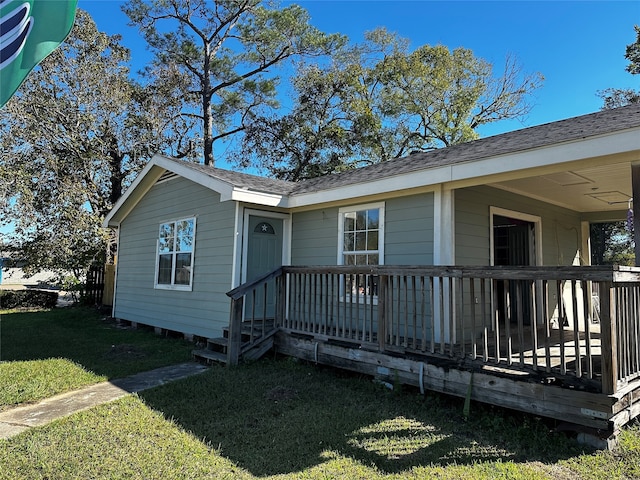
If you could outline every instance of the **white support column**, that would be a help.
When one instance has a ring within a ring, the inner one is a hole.
[[[434,192],[434,246],[433,261],[434,265],[455,265],[455,205],[454,190],[442,187]]]
[[[579,254],[579,261],[578,265],[587,266],[591,265],[590,228],[590,223],[587,221],[581,221],[581,246]],[[576,262],[573,263],[576,264]]]
[[[455,265],[455,199],[453,190],[442,186],[434,192],[434,244],[433,261],[434,265]],[[449,290],[448,284],[442,285],[439,279],[434,279],[434,337],[438,342],[443,334],[446,342],[455,341],[455,332],[450,332],[450,319],[454,312],[450,311],[450,298],[455,292]],[[444,311],[444,332],[440,332],[440,313]],[[441,305],[439,291],[442,287],[444,305]]]

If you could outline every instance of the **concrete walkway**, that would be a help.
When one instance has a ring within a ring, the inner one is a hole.
[[[137,374],[121,379],[100,383],[45,399],[38,403],[14,408],[0,413],[0,438],[5,439],[10,438],[32,427],[44,425],[54,420],[97,405],[115,400],[132,393],[138,392],[207,371],[206,366],[193,362],[159,368],[151,371]]]

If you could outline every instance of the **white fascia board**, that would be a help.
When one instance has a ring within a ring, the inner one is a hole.
[[[538,148],[536,149],[493,157],[482,160],[452,165],[452,172],[451,181],[464,180],[522,170],[563,164],[586,159],[614,155],[634,151],[640,151],[640,129],[627,130],[627,131]]]
[[[153,158],[141,171],[129,187],[116,202],[109,213],[105,216],[102,226],[106,228],[118,226],[120,222],[138,202],[155,182],[162,175],[162,171],[158,170],[155,176],[155,180],[146,188],[142,188],[141,185],[155,165]],[[123,207],[132,196],[133,204],[128,208]],[[120,211],[124,208],[126,212]]]
[[[289,198],[288,207],[293,208],[368,196],[378,194],[436,185],[450,181],[451,177],[451,166],[444,166],[425,170],[412,172],[405,174],[388,177],[364,183],[347,185],[339,188],[323,190],[316,192],[297,195]]]
[[[496,175],[522,170],[552,166],[587,159],[626,153],[636,151],[640,152],[640,127],[619,132],[542,147],[534,149],[491,157],[485,159],[419,170],[363,183],[344,186],[339,188],[304,194],[296,195],[290,198],[286,206],[293,208],[338,201],[375,194],[380,194],[473,179],[483,179],[478,183],[487,183],[487,176]]]
[[[165,171],[169,171],[221,194],[221,198],[231,198],[233,187],[227,183],[194,170],[161,154],[156,154],[137,176],[129,187],[115,204],[103,222],[103,227],[117,227],[120,223],[155,184]]]
[[[281,195],[249,190],[240,188],[235,188],[230,191],[228,195],[221,195],[221,201],[225,201],[230,200],[259,205],[276,207],[288,207],[288,200],[286,196]]]
[[[158,154],[153,157],[152,161],[156,161],[158,166],[160,166],[180,176],[204,187],[214,191],[220,194],[222,198],[230,198],[233,187],[232,185],[228,183],[192,169],[187,166],[161,155]]]

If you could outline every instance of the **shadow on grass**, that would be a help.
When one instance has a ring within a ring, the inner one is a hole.
[[[462,401],[442,395],[420,395],[416,391],[392,392],[366,378],[330,369],[302,364],[289,359],[265,360],[235,368],[212,367],[210,371],[197,377],[143,392],[139,395],[149,407],[161,412],[198,438],[208,443],[220,453],[256,476],[264,476],[299,472],[334,459],[342,459],[386,473],[401,473],[420,466],[462,464],[491,461],[535,461],[552,462],[581,453],[584,449],[566,436],[550,433],[549,426],[531,417],[503,410],[473,405],[470,419],[465,421],[462,415]]]
[[[148,331],[117,328],[116,324],[92,308],[74,307],[37,311],[13,311],[0,315],[0,361],[38,360],[52,358],[63,358],[73,361],[87,370],[110,379],[119,378],[139,372],[163,366],[191,360],[192,344],[183,340],[163,338]]]

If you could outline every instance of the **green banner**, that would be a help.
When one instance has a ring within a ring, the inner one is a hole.
[[[9,100],[22,83],[30,71],[64,41],[73,26],[76,8],[77,0],[0,0],[0,108]]]

